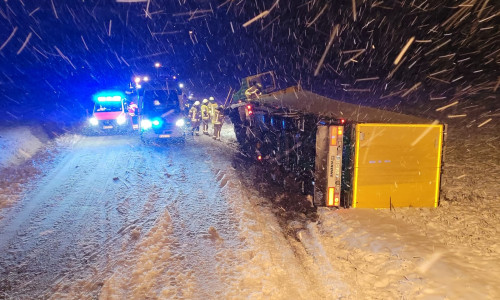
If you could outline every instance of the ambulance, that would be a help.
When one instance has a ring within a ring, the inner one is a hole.
[[[131,130],[132,126],[126,105],[124,104],[125,96],[120,92],[102,92],[94,95],[94,107],[92,115],[89,119],[88,122],[90,129],[95,133],[107,133],[105,132],[122,133],[127,132]]]

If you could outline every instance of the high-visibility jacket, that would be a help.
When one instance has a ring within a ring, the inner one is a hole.
[[[262,85],[259,83],[255,84],[257,85],[253,85],[245,91],[245,95],[247,98],[248,99],[252,99],[259,98],[259,97],[262,93]]]
[[[223,112],[219,110],[215,110],[215,112],[214,116],[213,121],[215,125],[222,125],[224,121],[224,116]]]
[[[192,122],[199,122],[200,120],[200,116],[199,111],[197,106],[192,106],[189,112],[189,115]]]
[[[208,104],[208,108],[210,116],[212,123],[213,125],[215,121],[215,119],[216,109],[218,108],[218,104],[214,102],[212,102]]]
[[[209,120],[210,118],[209,110],[207,105],[203,104],[201,106],[201,116],[202,120]]]

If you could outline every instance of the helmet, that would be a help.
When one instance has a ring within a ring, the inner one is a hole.
[[[213,96],[211,96],[210,98],[209,96],[209,101],[214,101],[215,100]]]
[[[200,102],[198,101],[196,101],[195,100],[194,105],[200,105]]]
[[[208,104],[208,100],[206,98],[204,99],[203,99],[202,103],[206,104],[207,102]]]

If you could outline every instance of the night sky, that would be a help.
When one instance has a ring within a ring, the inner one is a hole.
[[[119,3],[109,0],[91,1],[45,0],[4,0],[0,4],[0,107],[12,119],[43,118],[61,118],[76,119],[92,106],[91,95],[101,89],[125,88],[134,74],[154,73],[153,62],[161,62],[163,70],[179,76],[195,94],[205,98],[213,94],[222,102],[230,87],[238,89],[240,78],[261,72],[275,70],[281,88],[299,83],[305,88],[336,99],[375,106],[402,106],[416,109],[422,114],[435,113],[436,109],[453,104],[449,107],[438,111],[444,114],[464,114],[473,111],[483,120],[498,110],[500,75],[500,1],[486,0],[451,1],[370,1],[352,0],[330,1],[192,0],[165,1],[153,0],[141,3]],[[263,17],[251,22],[260,13]],[[398,54],[402,58],[395,64]]]

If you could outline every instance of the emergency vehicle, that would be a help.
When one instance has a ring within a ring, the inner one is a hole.
[[[172,89],[157,87],[144,88],[144,90],[139,98],[139,111],[140,133],[141,140],[156,139],[178,139],[183,140],[185,136],[185,126],[186,122],[184,112],[184,105],[179,93],[176,89]]]
[[[94,133],[115,132],[128,132],[131,128],[130,120],[126,106],[124,103],[125,98],[123,94],[118,92],[103,92],[94,96],[94,107],[92,115],[89,119],[90,128]]]

